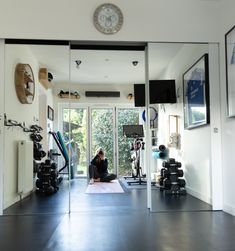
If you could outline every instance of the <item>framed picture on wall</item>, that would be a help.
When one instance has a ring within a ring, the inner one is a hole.
[[[54,120],[54,111],[49,105],[48,107],[48,112],[47,110],[48,119],[52,121]]]
[[[227,105],[227,114],[230,118],[235,116],[235,26],[225,34],[225,43],[226,71],[226,87]]]
[[[184,114],[184,125],[185,129],[191,129],[208,124],[209,124],[210,120],[209,105],[209,79],[208,54],[205,54],[195,62],[183,75],[183,92]]]

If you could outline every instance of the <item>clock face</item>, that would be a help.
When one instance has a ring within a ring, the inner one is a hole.
[[[123,22],[123,16],[121,11],[116,5],[110,4],[103,4],[97,8],[94,13],[94,17],[93,18],[94,24],[97,30],[105,34],[113,34],[117,32],[121,29]]]

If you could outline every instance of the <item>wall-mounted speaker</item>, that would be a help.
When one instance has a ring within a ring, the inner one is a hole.
[[[120,92],[116,91],[86,91],[85,94],[86,97],[120,97]]]

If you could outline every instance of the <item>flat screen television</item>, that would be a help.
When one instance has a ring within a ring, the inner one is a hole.
[[[123,125],[123,135],[130,138],[140,138],[144,137],[143,125]]]
[[[149,81],[150,97],[150,104],[175,103],[176,103],[176,95],[175,80],[151,80]],[[134,88],[135,106],[137,107],[141,107],[145,106],[145,84],[134,84]]]
[[[145,84],[134,84],[134,99],[135,107],[144,107],[145,105]]]

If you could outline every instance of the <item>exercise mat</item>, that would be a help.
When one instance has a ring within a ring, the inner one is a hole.
[[[110,182],[94,182],[93,184],[89,184],[87,188],[85,193],[124,193],[124,191],[120,184],[118,180],[114,180]]]

